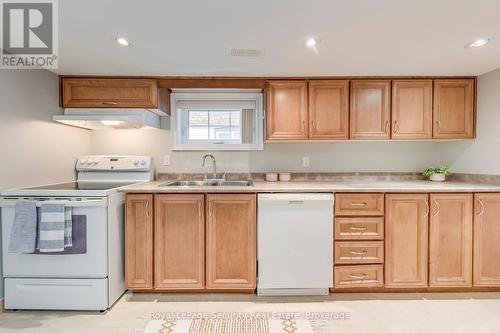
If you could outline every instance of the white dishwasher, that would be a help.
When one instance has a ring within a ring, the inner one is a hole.
[[[283,295],[326,295],[333,286],[333,215],[334,199],[333,194],[313,193],[280,193],[278,194],[258,194],[258,203],[257,241],[258,249],[258,273],[257,294],[262,296]]]

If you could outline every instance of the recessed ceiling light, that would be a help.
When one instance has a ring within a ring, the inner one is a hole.
[[[120,37],[116,38],[117,43],[123,46],[130,46],[130,42],[126,39],[123,37]]]
[[[475,40],[467,44],[466,47],[467,48],[471,49],[472,48],[476,48],[481,47],[489,43],[492,40],[489,38],[482,38]]]
[[[309,38],[306,42],[306,46],[312,48],[316,46],[317,44],[317,40],[314,38]]]

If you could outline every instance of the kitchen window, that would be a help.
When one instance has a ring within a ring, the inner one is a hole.
[[[258,90],[209,89],[211,90],[176,89],[172,91],[171,99],[172,115],[171,128],[173,143],[173,150],[263,150],[263,129],[262,92]]]

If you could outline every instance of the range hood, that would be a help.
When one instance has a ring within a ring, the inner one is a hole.
[[[135,129],[147,127],[156,128],[160,128],[160,116],[166,116],[166,114],[159,110],[145,109],[121,108],[66,108],[63,115],[54,115],[52,120],[69,125],[93,130],[98,129]]]

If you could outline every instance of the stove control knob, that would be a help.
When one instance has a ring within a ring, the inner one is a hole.
[[[134,165],[137,166],[139,165],[139,160],[134,160]]]
[[[86,162],[86,160],[84,159],[80,160],[79,161],[79,165],[83,166]]]
[[[141,166],[145,167],[144,166],[146,165],[146,161],[144,160],[141,161]]]
[[[86,164],[89,166],[93,164],[94,162],[94,160],[90,159],[88,160],[87,160]]]

